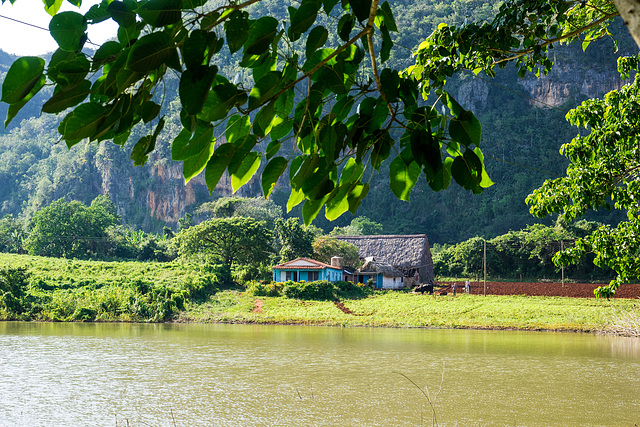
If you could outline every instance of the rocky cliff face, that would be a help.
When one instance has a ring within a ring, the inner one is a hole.
[[[516,83],[515,87],[509,84],[501,84],[499,76],[496,81],[491,81],[481,76],[466,76],[458,88],[457,95],[460,103],[471,110],[479,110],[486,107],[490,88],[495,84],[507,87],[529,97],[529,104],[535,107],[544,108],[558,107],[571,100],[581,100],[587,98],[598,98],[611,91],[619,89],[626,83],[621,80],[616,69],[615,59],[606,62],[611,66],[606,68],[601,64],[586,65],[571,61],[557,61],[552,70],[548,75],[537,78],[530,73]],[[513,74],[513,70],[507,72]]]
[[[206,186],[203,172],[185,184],[181,163],[154,156],[142,167],[134,167],[124,151],[112,144],[103,143],[96,158],[96,163],[100,172],[102,194],[109,194],[116,205],[125,222],[140,224],[145,228],[155,228],[154,223],[166,223],[174,226],[184,214],[203,202],[222,196],[231,196],[233,192],[229,175],[225,172],[211,196]],[[260,194],[259,182],[255,178],[235,194],[250,197]]]

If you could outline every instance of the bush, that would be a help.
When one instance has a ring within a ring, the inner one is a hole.
[[[266,284],[256,281],[252,281],[247,284],[246,291],[247,295],[252,296],[279,297],[283,295],[284,284],[279,282],[274,282]]]
[[[6,268],[0,270],[0,310],[17,315],[28,309],[25,297],[25,292],[28,285],[29,274],[25,268]]]
[[[343,281],[339,281],[334,284],[337,291],[336,293],[339,298],[343,298],[351,299],[362,298],[372,293],[373,289],[369,286],[361,283],[355,284],[353,282]]]
[[[313,300],[336,300],[336,287],[330,281],[322,280],[324,281],[304,282],[287,282],[283,290],[283,294],[288,298],[294,299]]]

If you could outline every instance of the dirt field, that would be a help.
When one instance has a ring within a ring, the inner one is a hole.
[[[558,296],[588,298],[594,298],[593,290],[599,286],[598,284],[578,283],[565,283],[564,287],[559,283],[519,282],[491,282],[487,281],[487,294],[498,295],[517,295],[540,296]],[[628,284],[620,287],[616,293],[614,298],[640,298],[640,284]],[[471,294],[484,294],[484,282],[471,282]],[[436,286],[441,285],[447,286],[440,290],[452,293],[451,285],[455,282],[436,282]],[[464,293],[464,281],[457,281],[457,293]]]

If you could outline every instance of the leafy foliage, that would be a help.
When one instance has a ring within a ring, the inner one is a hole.
[[[0,319],[54,320],[59,321],[166,321],[193,302],[201,301],[216,293],[220,284],[217,274],[218,267],[200,266],[195,264],[84,261],[4,254],[0,257],[6,268],[0,271],[0,302]]]
[[[314,259],[325,263],[330,264],[332,257],[339,256],[343,258],[344,265],[349,267],[358,268],[362,263],[359,256],[357,247],[354,245],[347,242],[341,241],[329,236],[319,236],[313,243],[314,255]]]
[[[233,264],[250,265],[257,265],[267,262],[273,250],[270,245],[272,233],[266,226],[264,222],[244,217],[214,219],[206,221],[182,231],[175,236],[174,240],[179,246],[179,254],[188,257],[199,256],[223,263],[230,274]]]
[[[609,92],[602,100],[593,99],[585,101],[566,116],[573,125],[587,129],[589,134],[576,136],[571,142],[563,145],[561,152],[570,162],[565,177],[546,181],[543,186],[532,193],[527,200],[534,215],[542,216],[560,212],[563,219],[571,221],[581,217],[589,210],[602,208],[609,209],[615,208],[627,212],[627,219],[616,226],[603,225],[577,241],[575,246],[556,255],[553,260],[558,263],[575,263],[587,254],[596,253],[595,263],[601,267],[608,266],[618,274],[608,287],[600,287],[595,291],[598,296],[610,296],[622,283],[640,278],[640,250],[637,237],[640,227],[640,206],[638,202],[640,183],[637,172],[640,167],[638,129],[640,125],[640,108],[638,102],[640,82],[637,72],[640,68],[640,60],[637,56],[619,60],[619,68],[624,77],[636,71],[633,81],[618,91]]]
[[[7,123],[47,80],[56,87],[42,111],[56,113],[72,107],[57,128],[69,147],[87,138],[91,141],[111,140],[120,146],[126,142],[137,123],[148,123],[149,132],[138,139],[130,154],[135,165],[145,164],[167,122],[160,109],[163,100],[153,96],[171,69],[179,75],[182,129],[172,143],[172,157],[183,162],[183,172],[186,182],[204,170],[208,188],[212,191],[225,170],[229,173],[234,191],[246,184],[266,161],[261,185],[268,196],[279,178],[288,170],[292,190],[288,205],[289,209],[304,201],[302,215],[307,226],[325,205],[327,219],[337,218],[346,211],[355,212],[370,189],[363,175],[368,167],[377,171],[393,150],[400,154],[389,166],[390,187],[399,199],[408,200],[419,175],[424,172],[429,185],[437,191],[447,188],[452,177],[465,189],[478,193],[490,185],[479,149],[481,126],[471,111],[463,110],[449,94],[445,94],[448,115],[420,104],[418,83],[390,68],[379,69],[392,55],[394,44],[390,34],[398,29],[390,5],[371,1],[322,2],[311,0],[289,7],[288,27],[270,15],[254,19],[248,7],[258,0],[223,5],[212,10],[190,3],[156,0],[146,3],[102,2],[84,16],[74,12],[53,13],[50,29],[59,46],[46,67],[38,58],[18,58],[4,80],[2,100],[10,105]],[[119,24],[118,40],[105,43],[92,57],[82,52],[88,26],[110,18]],[[223,47],[242,56],[239,65],[254,81],[231,82],[215,63]],[[318,16],[337,14],[337,28],[325,24]],[[297,147],[290,155],[278,155],[289,139]],[[298,39],[306,43],[304,56],[291,48]],[[214,135],[220,126],[225,136],[217,145]],[[270,142],[271,150],[255,151],[263,141]],[[368,54],[371,79],[363,77]],[[394,141],[391,132],[403,133],[399,142]],[[92,83],[90,72],[101,76]],[[305,90],[301,100],[295,92]]]
[[[24,244],[26,250],[33,255],[73,258],[87,258],[105,252],[106,240],[106,230],[109,226],[116,225],[120,220],[115,211],[115,206],[107,196],[98,196],[88,208],[78,201],[66,202],[61,198],[36,213],[29,224],[29,235]]]
[[[456,245],[437,246],[433,248],[434,274],[446,277],[481,277],[483,273],[483,264],[484,248],[486,243],[487,274],[492,278],[537,280],[543,278],[560,278],[560,266],[553,262],[563,245],[570,250],[574,250],[576,239],[580,239],[597,229],[602,224],[581,220],[571,226],[559,220],[552,228],[538,224],[519,231],[512,231],[488,240],[476,237],[467,240]],[[565,276],[574,280],[600,280],[611,276],[611,270],[597,268],[593,263],[593,257],[584,257],[574,265],[565,267]]]

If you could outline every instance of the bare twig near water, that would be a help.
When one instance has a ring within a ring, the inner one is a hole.
[[[435,427],[439,426],[437,422],[436,405],[437,399],[442,390],[443,382],[444,382],[445,368],[444,363],[443,366],[441,381],[438,392],[435,395],[432,401],[428,387],[421,388],[418,384],[406,375],[400,372],[392,371],[404,377],[410,382],[424,395],[431,407],[432,413],[432,425]]]

